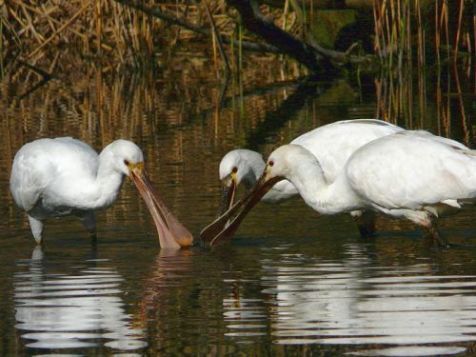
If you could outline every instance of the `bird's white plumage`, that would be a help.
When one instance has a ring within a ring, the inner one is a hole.
[[[328,182],[333,182],[341,171],[350,156],[360,147],[375,139],[396,133],[405,130],[390,123],[374,119],[359,119],[357,120],[350,120],[340,121],[319,127],[304,134],[291,141],[291,144],[299,145],[310,151],[318,160],[324,173],[325,177]]]
[[[474,198],[476,194],[476,156],[465,146],[452,140],[434,136],[426,132],[403,132],[399,134],[376,140],[356,151],[349,161],[346,171],[350,184],[357,194],[363,197],[375,207],[387,210],[407,208],[413,210],[420,210],[427,206],[443,203],[449,203],[462,199]]]
[[[16,154],[13,162],[10,180],[10,187],[14,200],[18,206],[27,212],[35,239],[41,242],[42,220],[47,218],[75,214],[86,219],[85,224],[91,231],[95,225],[93,211],[110,205],[115,199],[122,183],[124,176],[129,174],[129,170],[125,162],[143,162],[143,153],[134,143],[124,140],[117,140],[106,147],[99,156],[90,146],[76,139],[65,137],[52,139],[41,139],[25,144]]]
[[[361,146],[380,137],[402,131],[402,128],[380,120],[372,119],[360,119],[340,121],[322,126],[312,130],[294,139],[291,144],[299,145],[305,148],[315,156],[319,161],[327,181],[333,182],[344,166],[348,158]],[[248,187],[254,185],[266,166],[260,154],[250,150],[239,149],[231,151],[224,156],[220,164],[220,179],[222,180],[232,173],[233,168],[237,167],[237,184],[243,183]],[[290,181],[279,181],[263,198],[264,202],[273,202],[283,200],[299,193]]]
[[[476,198],[476,152],[457,142],[421,131],[402,131],[395,134],[379,138],[363,146],[352,154],[344,168],[333,182],[328,182],[318,160],[305,148],[295,145],[285,145],[275,150],[268,159],[268,164],[265,170],[267,179],[275,177],[284,177],[293,183],[307,204],[322,214],[331,214],[371,208],[395,217],[403,217],[432,230],[434,217],[438,215],[440,204],[459,207],[458,200],[472,199]]]
[[[62,186],[68,182],[73,185],[80,184],[77,180],[84,181],[96,178],[98,164],[97,153],[90,147],[82,142],[71,138],[57,138],[55,139],[41,139],[26,144],[17,152],[13,163],[10,184],[11,191],[15,201],[20,208],[29,211],[34,208],[43,193],[55,190],[61,192],[61,197],[67,193],[76,194],[76,190],[71,188],[70,192],[63,192]]]

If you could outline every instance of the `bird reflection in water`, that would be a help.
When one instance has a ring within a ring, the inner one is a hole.
[[[228,335],[239,341],[246,341],[250,335],[260,332],[270,333],[274,344],[355,346],[351,355],[368,355],[430,356],[460,353],[466,350],[464,346],[476,340],[476,295],[474,291],[476,276],[433,275],[432,265],[424,263],[407,266],[376,266],[369,254],[361,245],[349,244],[346,248],[346,258],[337,260],[321,260],[299,254],[284,254],[281,259],[262,259],[261,299],[244,294],[239,297],[242,303],[226,301],[223,319],[227,322]]]
[[[20,268],[27,267],[26,271],[17,272],[14,276],[14,290],[16,327],[20,332],[22,338],[27,340],[26,347],[36,349],[79,349],[92,347],[125,351],[140,350],[148,346],[143,339],[143,331],[132,326],[131,319],[124,309],[125,304],[121,298],[122,293],[120,285],[123,279],[115,269],[107,264],[105,260],[92,259],[80,262],[77,273],[57,273],[57,262],[47,259],[40,245],[34,249],[31,259],[22,260],[17,263]]]
[[[221,300],[219,287],[215,285],[216,281],[214,273],[206,269],[208,265],[204,263],[208,258],[202,251],[194,249],[186,250],[160,250],[150,268],[150,272],[144,280],[141,296],[137,310],[134,314],[134,325],[140,326],[147,331],[148,341],[148,351],[161,351],[156,353],[171,355],[181,355],[185,353],[200,355],[217,355],[218,344],[212,343],[217,337],[217,330],[216,326],[221,320],[220,312],[214,309]],[[219,268],[216,274],[220,274]]]

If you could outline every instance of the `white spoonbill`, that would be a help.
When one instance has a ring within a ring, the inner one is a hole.
[[[325,178],[327,182],[333,182],[339,174],[350,156],[360,147],[375,139],[402,131],[403,129],[387,122],[375,119],[359,119],[339,121],[316,128],[294,139],[291,144],[299,145],[305,148],[316,157],[320,164]],[[224,187],[223,212],[232,206],[237,187],[242,183],[248,189],[254,186],[266,166],[261,154],[247,149],[238,149],[228,152],[222,159],[219,166],[219,177]],[[297,190],[293,184],[286,179],[275,184],[261,199],[265,202],[278,202],[298,194]],[[362,235],[367,235],[373,233],[374,218],[372,213],[362,216],[363,212],[355,210],[352,215],[357,222]]]
[[[122,184],[124,177],[128,176],[133,181],[148,207],[155,222],[161,247],[175,249],[192,244],[193,238],[189,231],[182,225],[164,205],[148,180],[144,167],[143,153],[137,145],[127,140],[117,140],[106,146],[99,155],[88,145],[78,140],[68,137],[50,139],[45,137],[26,144],[16,153],[13,163],[10,181],[10,187],[15,203],[27,213],[32,233],[38,245],[42,242],[43,221],[48,218],[69,215],[79,216],[86,228],[95,236],[96,226],[94,211],[110,206],[115,200]]]
[[[437,217],[447,209],[458,209],[464,202],[476,199],[476,152],[457,142],[422,131],[402,131],[398,133],[377,139],[365,145],[352,154],[345,166],[333,182],[329,182],[326,178],[320,162],[307,149],[297,145],[284,145],[275,150],[269,157],[263,174],[249,195],[236,204],[226,213],[206,228],[207,232],[212,232],[215,236],[209,239],[213,245],[222,238],[232,235],[246,214],[276,182],[286,179],[293,183],[301,196],[308,205],[321,214],[332,214],[364,209],[370,209],[385,213],[390,216],[406,218],[427,230],[436,242],[446,246],[446,241],[442,239],[436,226]],[[235,214],[238,214],[229,224],[225,223]]]

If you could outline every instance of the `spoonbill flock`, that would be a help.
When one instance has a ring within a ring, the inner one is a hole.
[[[345,158],[332,180],[326,174],[325,160],[320,161],[320,155],[297,142],[282,146],[271,153],[261,175],[248,195],[231,207],[217,219],[201,231],[201,238],[213,245],[224,239],[232,236],[248,212],[277,184],[286,180],[292,183],[306,204],[319,213],[329,215],[345,212],[359,212],[366,210],[380,212],[395,218],[405,218],[424,228],[439,245],[448,246],[447,242],[440,234],[436,225],[438,217],[447,211],[461,208],[463,204],[472,203],[476,197],[476,152],[453,140],[433,135],[425,131],[408,131],[401,129],[390,135],[383,135],[356,148]],[[237,181],[239,168],[233,170]]]
[[[306,204],[323,216],[349,212],[357,222],[362,235],[374,233],[374,211],[396,218],[405,218],[426,230],[438,245],[448,246],[437,227],[437,218],[449,210],[457,210],[476,199],[476,152],[458,142],[422,131],[410,131],[377,119],[361,119],[335,122],[315,129],[274,150],[265,162],[259,153],[244,149],[233,150],[224,156],[219,166],[219,177],[225,188],[222,215],[202,230],[201,239],[213,245],[233,236],[248,212],[260,201],[277,202],[299,194]],[[143,198],[153,218],[162,248],[177,249],[193,245],[193,236],[166,207],[150,182],[144,168],[144,156],[140,148],[130,140],[117,140],[106,146],[99,155],[88,145],[76,139],[65,137],[52,139],[39,139],[21,146],[13,161],[10,182],[11,193],[17,206],[26,212],[34,239],[40,245],[43,240],[43,224],[47,218],[77,215],[94,238],[96,233],[95,211],[109,206],[115,201],[125,176],[130,178]],[[250,190],[247,195],[235,203],[236,189],[241,183]]]
[[[352,120],[340,121],[316,128],[294,139],[291,144],[299,145],[308,150],[319,161],[326,182],[334,182],[343,168],[348,159],[357,149],[375,139],[405,130],[385,121],[371,119]],[[219,165],[219,175],[225,189],[223,198],[225,203],[223,206],[229,209],[233,203],[236,189],[242,182],[248,189],[254,186],[261,175],[266,165],[260,153],[244,149],[237,149],[231,151],[224,156]],[[263,197],[262,201],[272,203],[285,200],[299,193],[294,184],[287,180],[283,180],[276,183]],[[369,211],[356,210],[350,212],[352,216],[357,222],[360,233],[364,236],[374,233],[374,215]],[[315,211],[325,214],[319,210]]]

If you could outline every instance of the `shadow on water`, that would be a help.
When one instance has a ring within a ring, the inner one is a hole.
[[[276,142],[276,132],[284,126],[289,121],[293,119],[298,111],[302,110],[302,109],[308,100],[315,99],[328,88],[332,85],[329,83],[315,82],[304,80],[293,91],[279,106],[275,111],[267,113],[264,119],[253,131],[246,139],[247,147],[252,150],[256,150],[267,141],[272,143]]]

